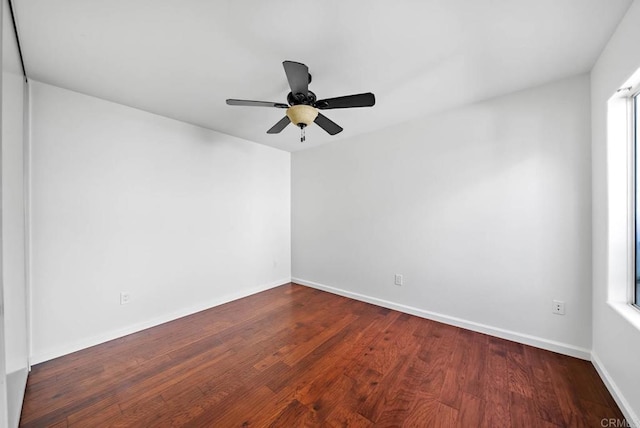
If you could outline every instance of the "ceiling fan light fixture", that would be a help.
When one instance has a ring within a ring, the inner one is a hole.
[[[253,106],[282,108],[287,109],[284,117],[268,130],[266,134],[279,134],[290,122],[301,129],[301,142],[305,142],[305,128],[314,123],[330,135],[336,135],[344,129],[317,110],[354,108],[358,107],[371,107],[375,105],[375,95],[370,92],[317,100],[315,94],[307,88],[311,80],[311,75],[306,65],[298,62],[284,60],[283,65],[291,91],[287,96],[287,104],[274,102],[233,99],[227,99],[227,104],[237,106]]]
[[[290,120],[293,124],[300,127],[301,123],[302,125],[307,126],[314,122],[314,121],[318,115],[318,110],[314,107],[307,105],[301,104],[299,105],[293,105],[287,109],[286,114]]]

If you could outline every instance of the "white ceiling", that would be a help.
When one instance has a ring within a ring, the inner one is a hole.
[[[293,151],[386,127],[412,118],[576,74],[589,71],[632,0],[270,0],[14,0],[25,65],[30,78],[141,109],[289,151]],[[227,106],[224,99],[231,98],[285,102],[289,90],[281,62],[290,59],[307,64],[314,79],[309,88],[322,98],[372,91],[378,102],[373,108],[330,110],[323,113],[345,129],[333,138],[316,126],[308,127],[306,143],[299,143],[299,130],[291,124],[279,135],[267,135],[265,131],[284,116],[283,109]]]

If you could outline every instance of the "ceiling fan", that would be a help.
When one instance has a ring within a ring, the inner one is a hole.
[[[287,96],[287,104],[274,102],[231,99],[226,100],[227,105],[242,106],[273,107],[287,109],[285,117],[268,130],[267,134],[276,134],[281,132],[290,122],[297,126],[301,129],[301,142],[305,141],[304,129],[313,122],[332,135],[338,134],[344,129],[322,114],[318,110],[361,107],[372,107],[375,103],[375,96],[371,92],[317,100],[315,94],[309,90],[308,86],[312,79],[307,66],[304,64],[292,61],[284,61],[283,64],[285,72],[291,91]]]

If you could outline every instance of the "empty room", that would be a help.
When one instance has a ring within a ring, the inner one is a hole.
[[[0,274],[0,427],[627,427],[640,426],[640,214],[640,0],[466,0],[330,1],[132,0],[126,1],[2,0]]]

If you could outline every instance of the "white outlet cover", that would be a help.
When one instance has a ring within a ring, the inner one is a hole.
[[[130,302],[130,293],[125,292],[121,292],[120,295],[120,304],[122,305],[126,304]]]
[[[552,311],[554,314],[561,315],[565,315],[565,303],[564,301],[554,300],[553,303]]]

